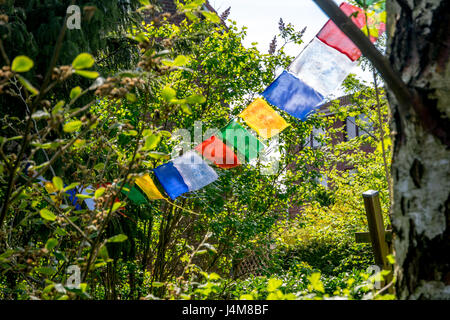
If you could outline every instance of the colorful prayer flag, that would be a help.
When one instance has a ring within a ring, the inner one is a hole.
[[[173,201],[180,195],[189,191],[188,187],[184,181],[178,170],[171,161],[166,163],[159,166],[153,170],[157,179],[161,184],[165,191],[169,196]]]
[[[207,159],[209,160],[219,167],[225,169],[232,168],[238,166],[240,163],[237,156],[231,148],[230,148],[218,138],[216,136],[212,136],[194,148],[195,150],[201,154]]]
[[[244,156],[247,161],[257,157],[259,153],[265,148],[265,145],[254,136],[247,130],[234,120],[230,122],[227,126],[220,130],[217,135],[223,141],[237,150],[240,154]]]
[[[314,38],[292,63],[289,68],[289,71],[296,75],[298,78],[324,96],[328,95],[336,89],[348,75],[351,70],[358,63],[352,61],[345,55],[323,43],[320,39]]]
[[[318,92],[293,75],[286,71],[283,71],[264,91],[262,94],[265,99],[271,104],[287,112],[293,116],[301,120],[305,120],[308,115],[323,101],[323,96]]]
[[[144,196],[135,186],[131,187],[130,185],[126,184],[125,184],[121,191],[124,194],[135,204],[139,205],[148,203],[147,199]],[[128,191],[124,190],[125,188],[129,190]]]
[[[213,182],[218,179],[218,176],[214,169],[209,166],[195,151],[188,151],[183,155],[179,157],[172,160],[174,166],[178,171],[182,177],[185,183],[188,187],[189,191],[194,191],[199,189]]]
[[[352,61],[356,61],[361,55],[361,52],[355,44],[336,26],[334,22],[330,19],[319,32],[316,37],[329,46],[335,49],[348,56]],[[366,25],[365,20],[365,15],[362,9],[356,7],[344,2],[340,5],[340,9],[348,16],[352,15],[351,19],[360,29]],[[377,28],[380,34],[384,31],[385,27],[384,23],[381,23]],[[374,42],[376,41],[377,37],[370,37],[371,41]],[[359,12],[356,17],[353,15],[355,12]]]
[[[146,195],[147,195],[148,199],[152,200],[163,199],[164,197],[158,189],[155,184],[152,178],[147,174],[145,174],[145,175],[136,179],[135,182]]]
[[[266,139],[267,139],[277,134],[290,125],[272,108],[267,104],[267,102],[260,98],[258,98],[250,104],[239,116],[245,121],[247,125],[253,129],[261,136]]]

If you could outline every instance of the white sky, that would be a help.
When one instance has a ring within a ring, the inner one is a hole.
[[[297,56],[303,49],[314,37],[319,32],[323,25],[327,22],[328,18],[318,6],[311,0],[209,0],[209,3],[215,8],[219,15],[229,7],[231,6],[231,12],[228,18],[237,22],[238,27],[247,26],[247,37],[243,43],[246,47],[250,47],[252,42],[258,42],[257,48],[263,53],[267,53],[271,42],[274,36],[278,34],[278,22],[281,17],[285,23],[292,23],[296,30],[300,31],[305,27],[307,27],[303,40],[303,44],[300,46],[293,44],[285,47],[286,53],[293,56]],[[363,79],[371,82],[371,73],[362,71],[358,66],[351,71]],[[334,0],[339,5],[343,0]]]

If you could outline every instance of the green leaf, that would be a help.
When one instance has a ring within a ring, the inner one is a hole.
[[[148,0],[139,0],[139,2],[143,5],[150,5],[150,1]]]
[[[240,296],[239,300],[254,300],[254,297],[250,294],[244,294]]]
[[[173,60],[173,65],[176,66],[182,66],[186,65],[189,61],[189,59],[187,57],[183,55],[179,55],[179,57],[178,55],[174,61]]]
[[[18,78],[21,83],[33,96],[38,94],[39,92],[28,80],[23,77],[19,75],[18,74]]]
[[[74,59],[72,63],[72,67],[75,69],[83,69],[92,67],[95,62],[95,61],[92,55],[88,53],[81,53]]]
[[[64,132],[70,133],[76,131],[80,129],[82,125],[82,122],[78,120],[74,120],[76,121],[67,122],[69,123],[64,124],[63,129]]]
[[[135,130],[127,130],[129,131],[124,131],[123,134],[127,136],[137,136],[138,134],[139,133]]]
[[[192,111],[190,107],[186,104],[181,104],[180,106],[183,112],[189,115],[192,115]]]
[[[194,94],[186,98],[187,103],[192,104],[200,104],[205,102],[206,100],[206,98],[202,95],[196,94]]]
[[[63,190],[64,186],[63,181],[60,177],[56,176],[52,178],[52,182],[55,188],[59,191]]]
[[[122,242],[128,239],[128,237],[124,234],[120,234],[116,235],[112,237],[107,240],[108,243],[115,243]]]
[[[158,134],[152,134],[152,135],[146,138],[145,141],[144,147],[141,149],[145,151],[150,151],[155,149],[157,147],[161,140],[161,136]]]
[[[100,75],[99,73],[95,71],[81,70],[75,70],[75,73],[83,77],[90,79],[95,79],[99,77]]]
[[[185,13],[186,16],[190,21],[195,22],[199,20],[199,18],[193,13],[188,11],[186,12]]]
[[[54,238],[49,238],[51,239],[48,239],[45,245],[45,248],[50,251],[51,250],[57,246],[58,244],[58,240]]]
[[[124,205],[120,202],[116,202],[113,204],[112,211],[113,212],[114,212],[120,208],[120,207]]]
[[[46,209],[41,209],[40,211],[40,215],[43,219],[51,221],[55,221],[56,219],[56,217],[50,210]]]
[[[71,90],[70,95],[70,99],[72,100],[76,98],[81,94],[82,90],[80,86],[76,86],[78,87],[75,87]]]
[[[101,197],[104,193],[106,189],[103,187],[100,188],[95,191],[94,198],[97,199]]]
[[[82,200],[89,199],[93,198],[92,197],[92,195],[82,194],[76,194],[76,197]]]
[[[56,270],[50,267],[38,267],[40,268],[35,268],[34,270],[39,273],[43,274],[47,276],[52,276],[56,271]]]
[[[100,171],[104,168],[105,164],[103,163],[98,163],[94,166],[94,170]]]
[[[168,86],[167,86],[163,88],[161,92],[161,95],[165,101],[169,102],[170,101],[176,96],[176,91],[170,87]]]
[[[57,114],[60,110],[61,111],[65,104],[65,101],[64,100],[60,100],[53,108],[52,113],[53,115]]]
[[[219,17],[214,12],[202,11],[201,11],[205,18],[213,23],[220,23],[221,21]]]
[[[109,256],[106,245],[102,245],[99,250],[99,254],[98,252],[99,258],[100,256],[103,260],[107,261],[109,258]]]
[[[151,283],[151,286],[156,288],[164,286],[164,283],[160,282],[157,282],[155,281]]]
[[[157,133],[161,134],[161,136],[168,138],[169,138],[173,135],[168,131],[162,130]]]
[[[205,3],[206,0],[195,0],[191,2],[182,6],[182,9],[185,10],[192,10],[196,9]]]
[[[126,95],[126,99],[130,102],[136,102],[137,100],[137,98],[135,94],[131,93],[127,93]]]
[[[156,160],[166,160],[170,159],[170,155],[164,153],[158,152],[151,152],[147,154],[149,155],[148,156]]]
[[[32,61],[29,57],[22,55],[20,56],[18,56],[13,60],[11,69],[13,72],[17,72],[21,73],[22,72],[26,72],[33,68],[34,64],[33,59]]]
[[[65,192],[73,189],[79,185],[81,183],[74,182],[76,183],[72,183],[64,188],[63,191]]]

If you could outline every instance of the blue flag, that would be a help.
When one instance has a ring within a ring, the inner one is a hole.
[[[285,111],[295,117],[301,120],[305,120],[308,115],[316,108],[323,99],[322,95],[299,79],[285,70],[284,72],[268,86],[264,91],[262,95],[269,103]]]
[[[172,162],[168,162],[159,166],[153,170],[157,178],[166,192],[172,200],[176,199],[179,196],[184,193],[189,191],[188,187],[184,181],[178,170],[174,166]]]

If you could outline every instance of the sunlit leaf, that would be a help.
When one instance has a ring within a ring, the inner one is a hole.
[[[48,239],[45,245],[45,248],[50,251],[51,250],[57,246],[58,244],[58,240],[54,238],[49,238],[51,239]]]
[[[18,78],[22,85],[33,95],[37,95],[39,92],[28,80],[23,77],[19,75],[18,74]]]
[[[176,91],[170,87],[168,86],[167,86],[163,88],[161,92],[161,95],[165,101],[169,102],[170,101],[176,96]]]
[[[220,23],[221,21],[219,17],[213,12],[206,11],[202,11],[202,13],[205,17],[205,18],[213,23]]]
[[[83,69],[92,67],[95,62],[95,61],[92,55],[88,53],[81,53],[74,59],[72,63],[72,67],[75,69]]]
[[[70,95],[70,99],[72,100],[76,98],[81,94],[82,90],[80,86],[76,86],[78,87],[75,87],[71,90]]]
[[[95,71],[81,70],[75,70],[75,73],[83,77],[90,79],[95,79],[99,77],[100,75],[99,73]]]
[[[64,132],[70,133],[76,131],[80,129],[82,125],[82,122],[78,120],[74,120],[76,121],[67,122],[69,123],[64,124],[63,129]]]
[[[151,134],[153,135],[149,136],[145,139],[145,143],[143,149],[145,151],[149,151],[153,150],[157,147],[161,140],[161,136],[158,134]]]
[[[56,176],[52,178],[52,182],[55,188],[59,191],[63,190],[64,186],[63,181],[60,177]]]
[[[107,240],[108,243],[116,243],[125,241],[129,238],[124,234],[119,234],[117,235],[116,235],[112,237]]]
[[[100,188],[95,191],[94,198],[97,199],[101,197],[104,193],[106,189],[103,187]]]
[[[22,72],[26,72],[33,68],[34,64],[33,59],[32,61],[29,57],[22,55],[20,56],[18,56],[13,60],[11,68],[12,71],[22,73]]]
[[[71,183],[71,184],[65,187],[64,187],[63,191],[65,192],[73,189],[77,187],[80,183],[76,182],[75,183]]]
[[[194,94],[186,98],[187,103],[192,104],[200,104],[205,102],[206,100],[206,98],[202,95],[196,94]]]
[[[49,210],[44,208],[45,209],[41,209],[39,213],[42,218],[49,221],[54,221],[56,220],[56,216]]]

